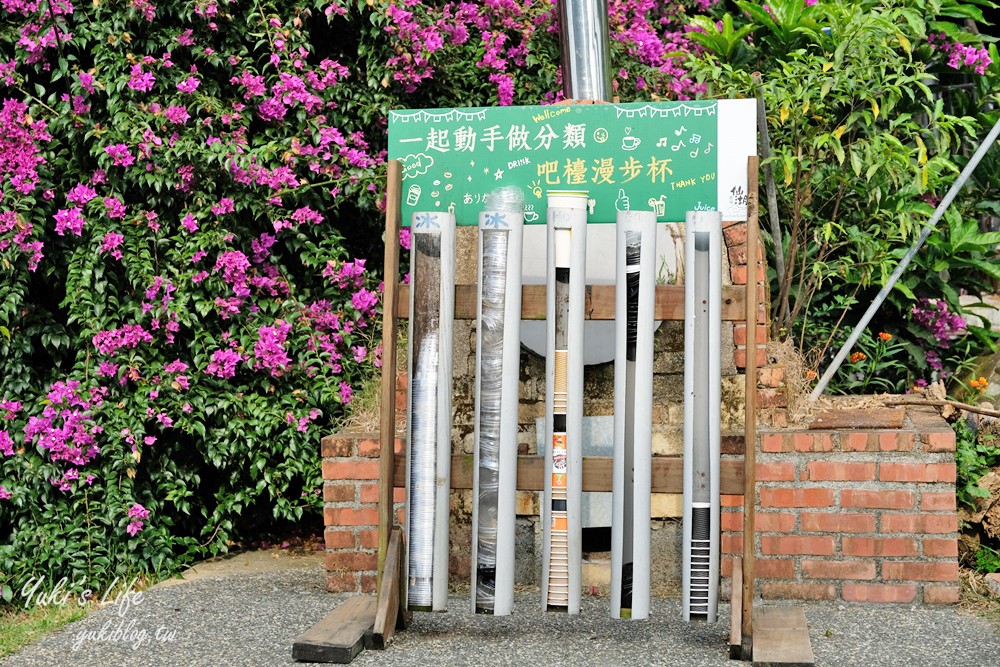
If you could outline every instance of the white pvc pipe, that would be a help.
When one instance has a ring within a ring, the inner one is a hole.
[[[683,534],[682,605],[685,620],[700,619],[715,622],[717,609],[719,572],[720,465],[721,321],[721,215],[718,211],[687,213],[685,249],[685,327],[684,458]]]
[[[543,505],[543,550],[542,603],[544,609],[564,610],[571,614],[580,613],[581,579],[582,500],[583,340],[586,265],[587,193],[550,193],[547,215],[547,263],[546,378],[545,491]]]
[[[451,443],[452,363],[456,235],[454,214],[434,212],[413,213],[411,228],[412,234],[409,339],[410,408],[407,413],[406,497],[408,535],[404,569],[407,573],[407,602],[411,609],[445,611],[447,606],[449,552]],[[438,298],[435,302],[418,305],[420,297],[433,296],[435,291]],[[425,273],[424,269],[435,269],[433,273]]]
[[[613,473],[611,591],[611,617],[617,618],[647,619],[649,614],[650,580],[650,518],[652,412],[653,386],[653,348],[656,264],[656,214],[651,211],[618,212],[617,228],[616,341],[614,411],[615,415]]]

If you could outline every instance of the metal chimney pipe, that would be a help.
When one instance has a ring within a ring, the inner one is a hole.
[[[607,0],[560,0],[560,23],[563,81],[563,92],[566,99],[611,101],[608,13]]]

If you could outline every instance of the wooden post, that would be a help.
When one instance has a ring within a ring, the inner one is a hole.
[[[377,588],[381,590],[382,580],[390,534],[394,523],[393,483],[395,432],[395,399],[397,360],[396,356],[397,336],[397,299],[399,264],[399,235],[401,208],[401,162],[391,159],[387,164],[385,254],[384,259],[382,363],[381,384],[378,532]]]
[[[747,231],[747,289],[745,302],[747,335],[746,339],[744,461],[744,511],[742,577],[742,643],[744,660],[752,659],[752,648],[754,585],[756,477],[755,462],[756,446],[757,348],[756,333],[759,299],[757,283],[758,241],[758,158],[752,155],[748,158]]]

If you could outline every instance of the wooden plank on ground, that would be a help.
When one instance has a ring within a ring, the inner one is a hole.
[[[681,457],[669,456],[653,456],[651,468],[651,491],[655,493],[683,493],[683,462]],[[583,456],[583,492],[610,492],[612,488],[612,457]],[[535,455],[518,455],[517,490],[544,491],[544,457]],[[726,459],[721,461],[720,474],[720,492],[726,495],[742,495],[744,488],[744,465],[742,459]],[[451,489],[471,489],[473,477],[473,456],[469,454],[452,455]],[[403,487],[405,483],[405,454],[395,456],[394,484],[398,487]]]
[[[396,630],[400,603],[400,572],[402,553],[401,531],[399,527],[394,527],[391,532],[385,561],[381,587],[378,593],[377,605],[372,640],[372,647],[377,650],[384,650],[390,644]]]
[[[364,646],[365,634],[371,630],[375,622],[376,610],[376,599],[369,595],[356,595],[347,600],[297,638],[293,644],[292,653],[292,660],[314,662],[348,664],[360,653]]]
[[[810,667],[816,663],[811,646],[804,610],[802,606],[770,606],[757,608],[754,620],[753,643],[753,667]]]
[[[654,319],[661,321],[681,321],[684,317],[684,285],[657,285],[655,292]],[[615,320],[615,285],[587,285],[584,318],[594,320]],[[522,320],[544,320],[546,315],[545,285],[522,285]],[[743,320],[746,289],[744,285],[723,285],[721,315],[724,321]],[[455,285],[455,320],[471,320],[476,318],[476,285]],[[409,285],[399,283],[396,313],[401,318],[409,318]]]
[[[730,609],[731,613],[730,624],[730,637],[729,658],[735,660],[742,660],[742,559],[738,556],[733,559],[731,584]]]
[[[815,430],[820,429],[828,430],[835,429],[900,429],[904,426],[905,408],[874,408],[870,409],[832,410],[823,412],[816,416],[807,428]]]

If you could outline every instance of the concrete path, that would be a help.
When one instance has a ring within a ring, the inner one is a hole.
[[[108,605],[0,663],[2,667],[28,667],[58,664],[141,666],[253,666],[292,665],[291,641],[347,596],[324,593],[325,576],[319,557],[275,559],[282,564],[268,563],[261,557],[244,556],[205,566],[186,583],[155,586],[127,609]],[[727,659],[728,605],[721,605],[719,624],[683,624],[677,600],[654,600],[650,622],[615,622],[607,617],[607,599],[586,597],[582,616],[570,617],[538,611],[537,594],[519,594],[514,616],[496,619],[469,614],[467,596],[453,596],[448,614],[417,614],[409,630],[400,634],[387,652],[364,651],[353,663],[360,667],[478,665],[610,666],[621,665],[736,666]],[[862,665],[876,667],[994,666],[1000,664],[1000,636],[997,625],[951,608],[837,606],[829,604],[808,604],[805,609],[818,666]]]

